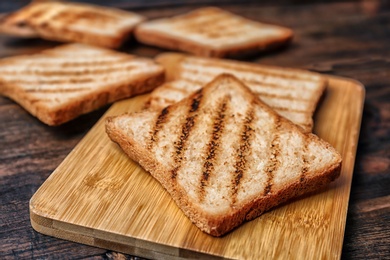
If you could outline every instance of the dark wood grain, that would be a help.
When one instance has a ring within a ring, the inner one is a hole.
[[[348,2],[308,1],[267,1],[261,4],[256,1],[213,1],[229,10],[253,19],[289,26],[295,31],[294,41],[288,48],[248,59],[259,63],[309,69],[323,73],[353,78],[362,82],[366,88],[366,97],[350,199],[342,256],[343,259],[390,259],[390,85],[390,5],[388,1],[373,0]],[[0,258],[11,259],[85,258],[92,259],[134,259],[134,257],[66,241],[39,234],[32,229],[29,220],[28,203],[31,196],[103,114],[107,107],[72,121],[60,127],[49,127],[41,123],[12,101],[0,96]],[[210,1],[126,1],[122,0],[110,5],[133,10],[152,18],[176,14],[195,8]],[[23,40],[12,37],[0,36],[0,57],[35,52],[58,44],[38,39]],[[128,42],[121,50],[127,52],[152,57],[163,50]],[[0,12],[11,11],[23,5],[28,1],[0,1]],[[107,1],[96,1],[90,1],[104,5]]]

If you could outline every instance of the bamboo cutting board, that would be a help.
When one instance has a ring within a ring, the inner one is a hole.
[[[282,258],[297,259],[303,256],[307,259],[339,259],[341,254],[348,203],[365,93],[362,85],[355,81],[343,78],[329,77],[329,86],[316,114],[314,132],[334,146],[344,156],[341,177],[325,189],[285,204],[245,224],[222,238],[216,238],[203,233],[188,220],[157,181],[128,158],[117,145],[111,142],[105,132],[104,118],[109,115],[116,115],[141,108],[145,95],[115,103],[74,149],[57,169],[48,178],[30,200],[30,217],[33,228],[41,233],[94,246],[105,248],[143,257],[161,259],[198,258],[259,259]]]

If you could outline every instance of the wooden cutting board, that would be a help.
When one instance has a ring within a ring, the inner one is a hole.
[[[329,86],[316,114],[314,132],[334,146],[344,156],[341,177],[325,189],[283,205],[245,224],[222,238],[216,238],[203,233],[187,219],[159,183],[126,156],[118,146],[110,141],[105,132],[104,118],[109,115],[116,115],[141,108],[146,96],[141,96],[114,104],[35,193],[30,202],[30,214],[32,227],[41,233],[94,246],[105,248],[143,257],[161,259],[198,258],[259,259],[282,258],[297,259],[303,257],[307,259],[339,259],[341,255],[348,203],[365,93],[363,85],[355,81],[343,78],[329,77]]]

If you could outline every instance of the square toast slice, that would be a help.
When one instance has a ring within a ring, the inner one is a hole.
[[[111,140],[117,143],[129,157],[141,166],[160,182],[187,217],[201,230],[214,236],[222,236],[244,222],[255,218],[264,212],[288,200],[320,188],[339,177],[341,165],[341,156],[332,146],[312,133],[305,133],[298,127],[276,113],[264,103],[247,87],[232,75],[222,74],[204,87],[181,101],[160,110],[144,110],[133,113],[106,118],[106,131]]]
[[[148,92],[164,82],[164,70],[162,66],[157,64],[151,59],[134,56],[103,48],[77,43],[73,43],[46,50],[36,54],[11,57],[0,60],[0,94],[12,99],[43,122],[49,125],[60,125],[81,115],[92,111],[117,100]]]
[[[269,50],[286,44],[292,39],[293,35],[292,30],[284,27],[253,21],[227,11],[214,7],[201,8],[182,15],[177,16],[147,21],[137,26],[135,30],[135,36],[137,40],[143,43],[172,50],[188,52],[198,56],[213,57],[236,57],[243,56]]]
[[[303,70],[268,66],[252,63],[248,63],[236,61],[220,59],[206,58],[174,53],[163,53],[156,57],[156,61],[165,67],[166,73],[167,83],[155,89],[148,100],[146,106],[152,108],[159,108],[179,101],[206,84],[219,74],[224,73],[233,74],[242,81],[267,104],[280,114],[301,127],[307,132],[311,132],[313,127],[313,116],[322,95],[326,88],[327,83],[326,79],[319,74]]]
[[[50,1],[36,1],[0,19],[0,32],[12,35],[24,37],[39,37],[50,40],[62,42],[77,42],[111,48],[119,48],[127,38],[132,34],[134,27],[145,19],[144,17],[135,13],[113,8],[99,6],[88,4],[66,2]]]

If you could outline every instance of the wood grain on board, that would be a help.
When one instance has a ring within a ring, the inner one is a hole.
[[[30,215],[33,228],[45,234],[86,244],[149,258],[191,258],[199,256],[211,256],[230,259],[246,259],[298,257],[304,255],[309,258],[339,259],[341,255],[347,210],[364,97],[364,88],[357,81],[329,76],[329,84],[324,98],[315,116],[315,133],[333,145],[343,155],[343,165],[340,178],[324,189],[280,206],[245,224],[221,238],[216,238],[203,233],[189,221],[157,181],[125,155],[123,151],[109,139],[105,132],[104,118],[109,115],[116,115],[136,110],[142,107],[145,95],[115,103],[89,132],[39,189],[30,201]]]

